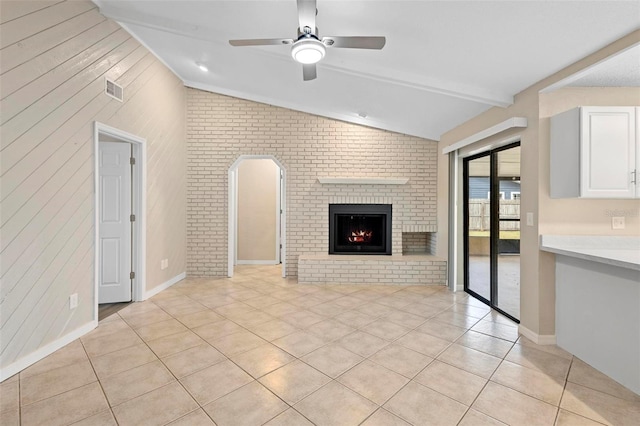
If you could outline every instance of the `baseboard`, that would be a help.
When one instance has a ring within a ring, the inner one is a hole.
[[[238,260],[235,264],[242,265],[276,265],[281,263],[275,260]]]
[[[170,287],[178,282],[182,280],[186,277],[186,271],[180,274],[157,286],[150,290],[145,290],[143,300],[146,300],[151,297]]]
[[[540,335],[532,331],[520,324],[518,327],[518,332],[525,337],[530,340],[537,344],[542,345],[552,345],[556,344],[556,335]]]
[[[14,375],[39,361],[97,327],[99,321],[92,321],[79,328],[50,343],[23,357],[4,368],[0,369],[0,382]]]

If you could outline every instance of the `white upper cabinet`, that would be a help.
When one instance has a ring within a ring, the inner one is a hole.
[[[632,107],[579,107],[555,116],[551,118],[551,156],[550,160],[551,176],[551,198],[584,197],[582,198],[635,198],[640,197],[636,174],[639,163],[640,145],[637,128],[640,120],[640,108]]]

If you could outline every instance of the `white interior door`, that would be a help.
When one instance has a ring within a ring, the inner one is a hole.
[[[131,145],[127,143],[115,142],[99,142],[99,238],[99,266],[98,299],[100,303],[110,303],[132,301],[132,280],[130,276],[131,270],[132,224],[130,216],[132,211],[131,202],[132,198],[131,159]]]

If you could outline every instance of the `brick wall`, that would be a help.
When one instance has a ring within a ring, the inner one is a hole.
[[[193,276],[226,276],[227,254],[227,174],[229,168],[240,155],[274,155],[286,170],[287,250],[287,275],[297,276],[299,254],[323,254],[328,252],[328,203],[333,202],[366,202],[383,199],[393,204],[393,254],[402,254],[402,232],[436,232],[436,198],[437,142],[347,123],[290,110],[193,89],[187,89],[188,186],[188,256],[187,273]],[[409,177],[406,185],[336,185],[319,183],[317,177]]]

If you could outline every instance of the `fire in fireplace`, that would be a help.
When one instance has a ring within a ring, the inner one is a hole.
[[[391,255],[391,226],[392,210],[391,205],[383,204],[329,204],[329,254],[374,254]]]

